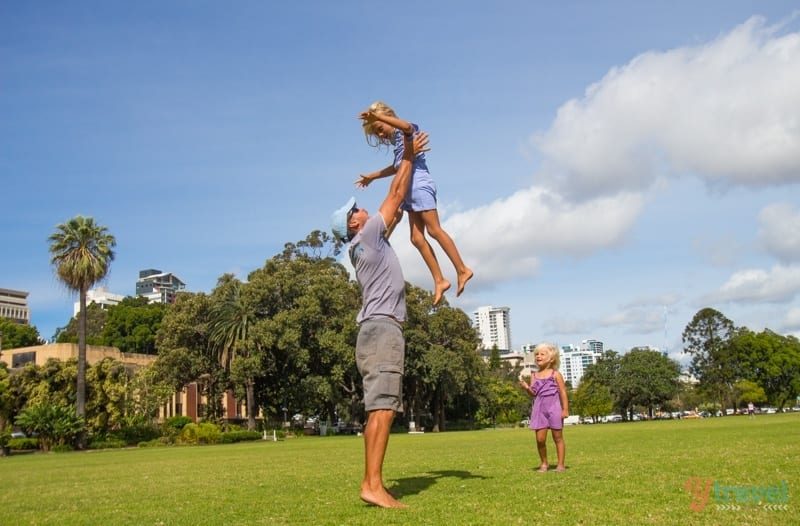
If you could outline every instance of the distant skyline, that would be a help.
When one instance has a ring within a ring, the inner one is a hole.
[[[639,345],[663,348],[683,363],[681,332],[700,308],[714,307],[740,326],[800,337],[800,6],[794,1],[557,2],[406,2],[403,7],[363,2],[208,2],[66,3],[48,1],[0,3],[0,165],[3,219],[0,223],[0,287],[28,291],[33,323],[45,339],[69,321],[75,296],[58,283],[49,264],[47,236],[77,213],[91,216],[117,238],[116,257],[104,286],[114,293],[133,295],[139,270],[153,268],[176,274],[191,292],[209,292],[225,272],[244,278],[281,250],[317,229],[329,231],[329,215],[352,195],[372,213],[384,197],[389,180],[377,181],[364,191],[353,188],[357,176],[389,165],[390,153],[367,146],[356,115],[376,99],[385,101],[432,136],[428,164],[439,189],[439,216],[475,275],[460,298],[448,292],[446,301],[470,315],[480,306],[509,306],[513,348],[545,340],[564,346],[592,338],[621,353]],[[408,281],[430,290],[431,276],[410,241],[405,221],[392,238]],[[456,279],[450,262],[438,252],[446,278]]]

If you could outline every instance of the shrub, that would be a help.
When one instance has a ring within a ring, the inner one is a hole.
[[[122,448],[128,445],[125,441],[108,437],[110,438],[99,438],[91,441],[89,445],[89,449],[111,449]]]
[[[39,448],[39,443],[38,438],[32,438],[29,437],[25,438],[13,438],[8,441],[8,446],[13,450],[30,450]]]
[[[173,416],[165,420],[163,426],[166,429],[173,429],[177,431],[181,431],[186,425],[193,423],[192,418],[185,416]]]
[[[216,444],[221,442],[221,432],[218,426],[214,424],[205,422],[197,424],[192,423],[184,426],[179,436],[180,441],[191,444]]]
[[[37,433],[39,438],[39,444],[43,451],[48,451],[51,447],[71,444],[85,429],[85,424],[83,419],[76,416],[74,407],[61,404],[41,403],[25,407],[17,417],[15,423],[29,434]]]
[[[263,436],[261,432],[256,431],[236,430],[222,433],[221,438],[221,443],[234,443],[244,441],[260,440]]]

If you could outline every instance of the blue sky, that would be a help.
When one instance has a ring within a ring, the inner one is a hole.
[[[284,247],[316,229],[328,229],[330,213],[353,194],[371,212],[383,200],[388,180],[355,191],[356,176],[388,165],[389,153],[367,147],[356,116],[374,100],[384,100],[432,136],[428,164],[439,188],[439,213],[475,276],[460,299],[449,293],[448,302],[470,313],[480,305],[510,306],[513,346],[547,340],[564,345],[594,338],[621,352],[643,344],[665,349],[680,360],[681,332],[701,307],[716,308],[740,326],[800,336],[800,12],[795,1],[649,2],[327,2],[5,2],[0,5],[0,167],[2,178],[0,287],[28,291],[33,323],[46,339],[69,321],[76,296],[57,284],[49,260],[47,236],[75,214],[91,215],[117,238],[116,256],[105,284],[113,292],[132,296],[139,269],[154,268],[176,273],[191,291],[210,291],[219,276],[230,271],[243,278]],[[431,280],[402,223],[392,238],[409,281],[430,289]],[[440,251],[444,275],[455,281],[454,271]]]

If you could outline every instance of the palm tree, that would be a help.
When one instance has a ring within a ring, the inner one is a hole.
[[[245,387],[248,430],[255,430],[255,417],[256,413],[254,387],[258,359],[250,350],[252,343],[249,339],[251,326],[255,319],[253,311],[242,297],[243,283],[228,273],[219,279],[217,288],[222,293],[211,309],[210,340],[217,349],[219,361],[224,368],[232,373],[232,377],[238,377]]]
[[[95,223],[94,218],[78,215],[64,223],[56,226],[56,231],[48,239],[51,243],[49,250],[57,278],[71,290],[78,291],[80,304],[78,331],[78,347],[76,413],[77,417],[85,417],[86,395],[86,299],[88,290],[107,275],[114,253],[112,249],[116,244],[115,238],[108,233],[108,229]]]

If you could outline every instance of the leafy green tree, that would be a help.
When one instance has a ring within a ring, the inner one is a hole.
[[[227,274],[218,280],[217,288],[212,295],[215,300],[211,307],[210,332],[210,341],[217,350],[220,363],[231,374],[231,378],[238,381],[245,389],[248,426],[249,431],[255,430],[255,416],[258,411],[255,400],[254,391],[255,378],[260,370],[260,360],[255,355],[255,346],[252,340],[251,328],[255,322],[255,309],[243,296],[242,291],[246,286],[232,275]]]
[[[349,277],[347,270],[331,258],[319,257],[332,242],[324,233],[312,232],[305,241],[287,245],[282,253],[265,262],[264,266],[249,274],[246,292],[259,317],[252,334],[262,361],[262,373],[258,379],[262,406],[270,416],[276,416],[282,407],[306,414],[322,414],[325,419],[334,421],[341,407],[353,420],[358,411],[361,383],[355,365],[354,349],[357,332],[355,320],[360,304],[357,286]]]
[[[131,375],[123,363],[111,358],[106,358],[87,369],[87,383],[89,394],[87,405],[87,412],[86,423],[89,429],[100,432],[105,432],[123,428],[125,421],[127,384]]]
[[[738,365],[739,378],[749,380],[762,387],[769,402],[782,408],[787,401],[791,401],[800,390],[800,342],[795,336],[782,336],[766,328],[762,333],[756,333],[744,328],[739,328],[730,342],[731,355]]]
[[[411,415],[418,415],[426,408],[433,417],[433,431],[444,431],[446,424],[446,408],[454,404],[458,397],[467,394],[467,389],[485,370],[485,365],[478,354],[479,342],[478,336],[469,318],[463,311],[450,307],[445,298],[436,310],[432,311],[433,294],[407,283],[406,289],[407,305],[407,321],[404,333],[406,344],[406,355],[404,377],[404,393]]]
[[[86,307],[86,341],[87,345],[103,345],[102,332],[108,317],[108,312],[100,307],[101,306],[93,302]],[[58,343],[78,343],[79,337],[80,315],[70,319],[66,326],[57,330],[55,340]]]
[[[174,392],[193,382],[198,382],[198,386],[208,402],[205,408],[204,418],[212,420],[219,419],[224,412],[220,402],[227,380],[227,373],[221,364],[210,341],[211,298],[203,293],[179,292],[176,297],[175,301],[166,312],[156,336],[156,345],[159,355],[153,366],[153,374],[156,381],[172,387]]]
[[[40,345],[41,341],[38,331],[35,326],[25,325],[19,324],[5,318],[0,317],[0,342],[2,346],[0,350],[7,350],[24,347]]]
[[[107,308],[107,318],[103,327],[100,340],[102,345],[115,347],[126,353],[157,354],[155,343],[157,334],[161,323],[166,312],[167,306],[160,303],[149,303],[146,297],[126,297],[118,304]]]
[[[641,405],[648,409],[649,417],[653,418],[653,408],[671,399],[677,393],[680,368],[678,364],[659,352],[646,349],[635,348],[621,357],[614,390],[622,407],[627,408],[630,415],[634,405]]]
[[[739,364],[736,360],[730,344],[735,332],[734,323],[719,312],[711,308],[704,308],[697,312],[690,323],[685,327],[682,337],[685,352],[692,356],[690,370],[700,381],[702,389],[711,395],[724,408],[730,403],[733,392],[733,385],[739,378]]]
[[[64,223],[57,225],[56,230],[49,238],[50,244],[51,263],[59,280],[72,290],[77,291],[79,295],[79,332],[76,388],[77,394],[75,408],[77,417],[81,418],[85,417],[86,394],[86,299],[88,290],[107,275],[111,262],[114,258],[113,248],[116,244],[115,238],[108,233],[108,229],[95,223],[94,218],[78,215]]]
[[[84,432],[84,423],[83,418],[77,416],[74,408],[66,405],[55,403],[39,403],[27,407],[17,416],[15,423],[27,433],[34,433],[38,434],[40,448],[45,451],[49,451],[52,446],[69,445],[77,441]]]
[[[767,396],[763,388],[756,383],[749,380],[741,380],[735,384],[735,391],[737,394],[737,402],[740,406],[744,406],[749,403],[760,404],[767,402]]]
[[[530,408],[530,399],[513,383],[494,375],[488,375],[483,398],[477,416],[478,422],[484,425],[509,424],[519,422],[522,416],[522,408]]]
[[[613,408],[613,399],[610,388],[596,380],[583,378],[574,394],[574,399],[571,404],[574,408],[574,412],[586,417],[590,417],[596,422],[598,417],[610,414]]]
[[[14,414],[14,394],[12,390],[7,368],[5,362],[0,362],[0,434],[4,433],[10,422],[12,422]]]

